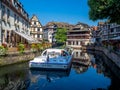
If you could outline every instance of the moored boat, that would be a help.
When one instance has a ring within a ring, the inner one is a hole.
[[[43,69],[57,69],[66,70],[70,68],[72,60],[72,55],[68,54],[70,53],[63,49],[47,49],[43,51],[41,55],[42,56],[35,57],[34,60],[33,60],[29,62],[29,66],[30,68]]]

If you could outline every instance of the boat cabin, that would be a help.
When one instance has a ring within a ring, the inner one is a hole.
[[[42,52],[44,53],[40,54],[43,56],[55,57],[62,56],[68,56],[69,54],[66,50],[60,49],[48,49]]]

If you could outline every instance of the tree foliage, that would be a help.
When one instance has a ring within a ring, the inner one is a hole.
[[[88,4],[90,8],[89,15],[90,19],[94,21],[98,20],[99,19],[107,19],[111,22],[115,22],[120,24],[120,15],[119,17],[120,13],[120,0],[88,0]]]
[[[59,43],[65,43],[67,38],[66,33],[67,35],[67,29],[65,28],[58,28],[56,33],[55,38],[58,44]]]

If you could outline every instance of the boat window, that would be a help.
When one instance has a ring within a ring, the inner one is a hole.
[[[48,55],[51,56],[60,56],[60,53],[58,52],[48,52]]]
[[[44,51],[43,54],[43,56],[46,56],[47,55],[47,51]]]
[[[68,56],[68,53],[66,51],[62,51],[61,54],[63,56]]]

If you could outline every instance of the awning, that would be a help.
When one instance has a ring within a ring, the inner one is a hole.
[[[19,32],[15,30],[12,31],[14,32],[28,41],[29,44],[36,43],[41,43],[39,41],[34,38],[31,37],[31,36],[21,32]]]

